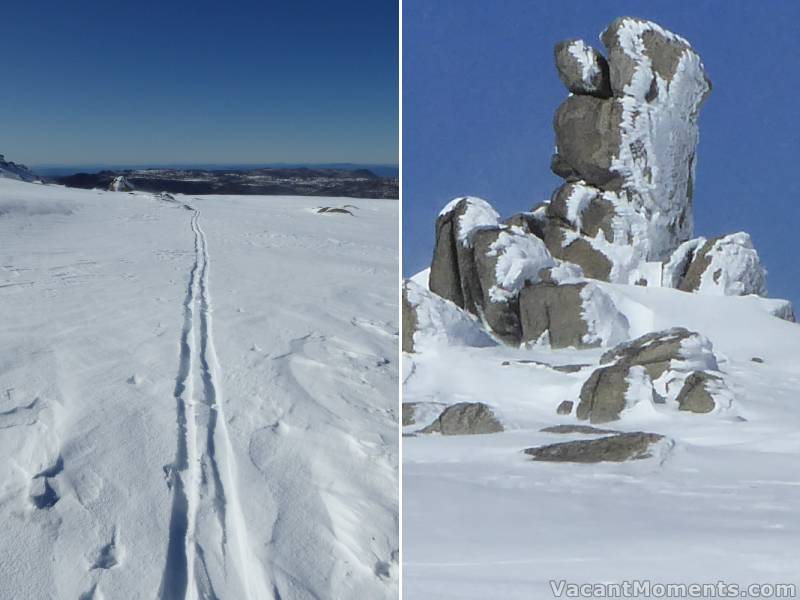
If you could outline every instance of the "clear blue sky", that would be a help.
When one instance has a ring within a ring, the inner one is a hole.
[[[527,209],[550,194],[560,181],[548,171],[554,144],[552,116],[566,95],[553,64],[553,45],[561,39],[580,37],[603,51],[597,35],[617,16],[631,15],[654,20],[689,39],[700,54],[715,88],[701,111],[695,199],[695,235],[711,236],[742,230],[749,232],[768,270],[769,296],[789,298],[800,309],[800,272],[797,249],[800,212],[800,78],[798,74],[800,3],[793,0],[748,1],[725,0],[681,2],[649,1],[549,1],[405,0],[403,7],[403,198],[404,274],[411,274],[428,266],[431,257],[436,213],[445,202],[458,195],[478,195],[492,202],[504,216]]]
[[[118,164],[320,162],[398,163],[398,9],[396,0],[356,0],[230,1],[182,0],[109,2],[98,0],[34,0],[7,5],[0,20],[0,89],[0,150],[8,159],[30,164]]]

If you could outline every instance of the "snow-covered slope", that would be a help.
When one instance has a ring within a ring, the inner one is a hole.
[[[397,512],[397,204],[386,200],[324,199],[353,206],[352,214],[318,215],[319,198],[235,196],[178,197],[77,190],[0,179],[0,517],[0,597],[20,599],[238,598],[392,598],[397,596],[398,523]]]
[[[672,439],[673,448],[656,459],[618,463],[583,464],[534,462],[521,451],[533,446],[589,437],[541,432],[545,426],[576,423],[574,415],[558,415],[556,409],[563,400],[577,400],[582,385],[596,366],[604,349],[552,350],[542,345],[523,349],[501,345],[474,347],[441,332],[419,331],[414,337],[416,353],[404,355],[404,402],[419,402],[417,423],[404,428],[410,435],[432,420],[445,404],[480,401],[489,405],[507,430],[489,435],[440,436],[419,434],[404,438],[404,589],[406,598],[469,599],[487,598],[522,599],[551,597],[550,580],[583,583],[646,580],[661,582],[800,583],[800,561],[796,549],[800,534],[800,466],[800,326],[770,315],[779,302],[756,297],[710,296],[669,289],[599,283],[630,322],[630,337],[679,325],[700,332],[712,341],[721,371],[735,398],[730,411],[704,415],[677,411],[674,406],[641,403],[625,411],[621,419],[604,425],[614,430],[656,432]],[[547,365],[586,365],[576,372],[556,371]],[[425,284],[422,273],[414,281]]]

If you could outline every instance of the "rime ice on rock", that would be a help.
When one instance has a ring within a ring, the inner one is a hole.
[[[746,232],[708,240],[694,237],[692,209],[699,108],[712,89],[699,57],[686,40],[652,22],[624,16],[614,21],[601,35],[607,58],[581,40],[567,40],[556,45],[554,55],[559,77],[571,93],[555,113],[556,152],[550,167],[565,180],[548,201],[503,221],[489,203],[477,197],[457,197],[440,212],[436,225],[436,243],[429,279],[430,290],[473,315],[500,340],[512,344],[539,342],[547,338],[553,348],[615,344],[627,337],[629,326],[609,295],[590,280],[623,284],[671,287],[690,292],[723,295],[766,295],[766,274]],[[791,319],[791,308],[781,305],[775,314]]]
[[[580,95],[575,86],[569,88],[575,95],[567,99],[557,112],[555,124],[558,152],[556,163],[599,192],[616,206],[615,239],[606,241],[636,246],[644,261],[664,260],[692,234],[692,195],[698,137],[697,119],[700,106],[711,89],[699,57],[687,41],[651,22],[625,17],[614,21],[600,37],[608,50],[609,86],[613,96],[608,98]]]

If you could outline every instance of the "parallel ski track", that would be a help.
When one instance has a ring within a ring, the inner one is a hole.
[[[164,468],[172,494],[172,503],[166,560],[159,593],[160,600],[221,600],[215,589],[235,590],[235,597],[247,600],[268,599],[274,596],[274,587],[264,580],[263,568],[253,554],[238,497],[235,457],[223,412],[220,368],[213,342],[212,301],[209,285],[210,259],[205,233],[199,223],[200,211],[187,204],[186,208],[192,210],[191,227],[194,235],[195,255],[183,304],[183,326],[180,338],[179,365],[174,391],[177,418],[177,446],[174,463]]]

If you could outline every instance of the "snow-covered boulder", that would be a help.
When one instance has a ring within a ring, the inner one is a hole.
[[[524,287],[520,293],[519,305],[522,336],[522,342],[536,342],[545,339],[553,349],[569,347],[582,348],[616,344],[627,337],[629,324],[626,319],[616,308],[611,298],[595,284],[586,282],[558,284],[543,282]]]
[[[134,187],[130,183],[124,176],[116,176],[109,185],[108,191],[120,192],[124,192],[133,191]]]
[[[494,334],[507,343],[518,344],[521,337],[518,303],[519,291],[528,283],[538,283],[541,279],[540,271],[558,267],[559,263],[551,256],[544,241],[519,226],[502,224],[496,211],[485,201],[477,198],[459,198],[448,204],[437,219],[436,244],[429,280],[430,290],[483,320]]]
[[[716,370],[718,366],[716,358],[713,353],[713,348],[708,340],[699,334],[683,328],[674,328],[666,330],[649,333],[633,340],[621,343],[602,355],[600,364],[620,363],[628,366],[643,366],[653,380],[660,378],[671,365],[683,364],[688,360],[692,361],[691,367]]]
[[[567,88],[574,94],[585,94],[606,97],[611,95],[608,64],[601,54],[582,40],[576,39],[559,42],[554,49],[556,65],[560,79]]]
[[[733,395],[724,383],[711,342],[700,334],[681,328],[650,333],[628,342],[623,343],[605,353],[600,360],[601,367],[594,371],[581,389],[580,400],[576,413],[579,419],[588,419],[595,424],[620,419],[623,411],[643,402],[649,405],[662,404],[682,410],[700,413],[725,410],[731,407]]]
[[[476,315],[483,296],[475,266],[473,247],[473,237],[479,231],[488,227],[496,228],[500,220],[499,214],[485,200],[475,197],[464,197],[455,199],[445,206],[438,216],[436,223],[436,240],[429,280],[429,287],[431,291]]]
[[[745,295],[754,294],[766,297],[766,271],[761,264],[757,251],[753,247],[750,236],[744,231],[707,240],[703,237],[690,240],[679,246],[663,267],[663,284],[668,287],[674,287],[684,291],[718,295]]]
[[[452,303],[432,293],[413,281],[408,280],[404,282],[402,308],[403,333],[402,348],[404,352],[414,352],[418,343],[427,339],[440,341],[450,345],[459,345],[477,347],[495,346],[497,344],[485,330],[478,319]]]
[[[10,179],[14,179],[29,182],[39,181],[39,178],[24,165],[15,163],[10,161],[6,161],[4,155],[0,154],[0,177]]]

